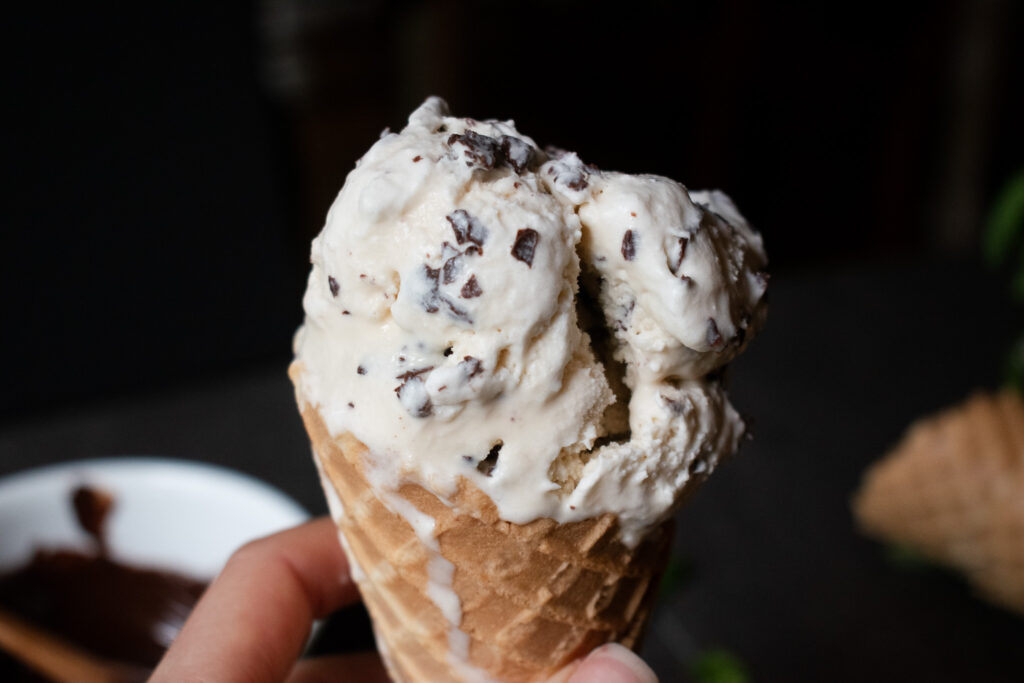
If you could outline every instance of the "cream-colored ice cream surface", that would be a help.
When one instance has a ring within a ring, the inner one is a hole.
[[[618,514],[624,543],[631,544],[672,511],[689,482],[701,479],[738,444],[744,428],[714,373],[741,350],[763,319],[766,262],[761,239],[720,192],[693,192],[666,178],[603,172],[584,165],[575,154],[542,151],[510,123],[450,117],[442,100],[432,97],[413,113],[402,133],[385,133],[350,173],[312,247],[312,268],[304,301],[306,320],[294,339],[301,397],[317,407],[332,434],[349,432],[369,447],[374,484],[384,488],[415,481],[445,499],[463,476],[491,497],[503,519],[521,524],[544,516],[565,523],[609,512]]]

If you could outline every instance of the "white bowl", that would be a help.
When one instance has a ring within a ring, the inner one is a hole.
[[[8,569],[28,561],[37,547],[90,549],[90,538],[79,526],[71,504],[71,491],[85,484],[113,494],[114,506],[106,521],[106,536],[112,558],[132,565],[165,569],[203,580],[214,578],[233,551],[248,541],[305,521],[310,516],[303,508],[280,491],[248,475],[207,464],[154,457],[125,457],[70,462],[23,472],[0,479],[0,569]]]

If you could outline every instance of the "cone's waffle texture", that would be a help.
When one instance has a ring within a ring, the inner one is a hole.
[[[963,571],[983,595],[996,602],[1024,614],[1024,404],[1018,394],[1007,392],[997,396],[977,395],[958,407],[914,425],[893,452],[867,472],[862,488],[854,500],[854,512],[861,526],[869,534],[919,550],[928,557]]]
[[[672,524],[663,524],[633,551],[616,541],[616,522],[613,514],[566,525],[543,519],[522,526],[499,520],[493,502],[465,479],[448,504],[418,485],[404,484],[397,493],[378,492],[367,482],[364,457],[367,447],[348,434],[332,439],[315,408],[302,404],[302,415],[322,472],[344,512],[336,517],[350,558],[359,566],[353,571],[372,619],[380,648],[393,678],[398,681],[454,681],[488,677],[500,681],[539,681],[603,642],[614,640],[631,647],[638,644],[667,555]],[[413,506],[412,516],[433,519],[433,549],[412,528],[409,506]],[[459,623],[452,625],[443,609],[447,590],[455,591]]]

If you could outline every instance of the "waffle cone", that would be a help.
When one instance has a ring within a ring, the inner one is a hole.
[[[501,521],[491,500],[468,480],[461,480],[456,493],[445,502],[417,484],[404,484],[396,491],[379,491],[368,481],[365,463],[366,446],[349,434],[332,437],[316,409],[299,402],[329,502],[358,585],[373,620],[378,646],[395,681],[456,681],[465,680],[540,681],[598,645],[613,640],[632,648],[639,644],[671,539],[671,522],[660,525],[633,550],[618,542],[616,517],[612,514],[564,525],[545,518],[521,525]]]
[[[870,535],[914,548],[930,558],[962,571],[986,598],[1024,614],[1024,403],[1016,393],[1007,392],[994,396],[976,395],[961,405],[912,426],[900,444],[887,457],[870,468],[853,503],[855,516],[863,530]]]

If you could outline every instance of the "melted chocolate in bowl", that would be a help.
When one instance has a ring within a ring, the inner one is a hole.
[[[203,582],[162,570],[128,566],[111,559],[108,555],[104,532],[106,518],[114,503],[110,494],[91,488],[81,487],[73,492],[72,501],[79,523],[95,540],[96,551],[93,555],[70,550],[38,549],[29,563],[0,577],[0,605],[29,622],[60,636],[104,658],[151,668],[156,664],[179,630],[206,586]],[[0,680],[38,680],[8,657],[0,652]]]

